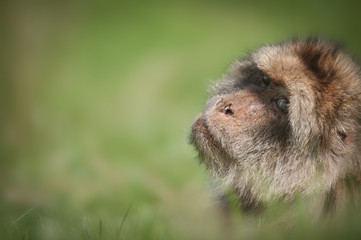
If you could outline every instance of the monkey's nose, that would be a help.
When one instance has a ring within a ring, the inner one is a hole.
[[[234,112],[232,108],[232,103],[228,103],[224,101],[224,98],[221,99],[216,103],[218,111],[225,114],[226,115],[233,115],[234,113]]]
[[[234,112],[231,107],[232,105],[233,104],[228,104],[226,105],[225,105],[221,111],[222,112],[226,115],[233,115],[234,113]]]
[[[227,115],[233,115],[234,113],[232,109],[231,108],[232,104],[227,104],[229,105],[226,105],[223,109],[224,114]]]

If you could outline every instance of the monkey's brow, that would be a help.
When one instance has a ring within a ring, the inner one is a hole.
[[[261,80],[261,76],[266,75],[268,75],[267,74],[256,66],[253,66],[246,70],[246,75],[244,79],[241,79],[245,82],[243,83],[253,84],[257,82],[257,80]]]

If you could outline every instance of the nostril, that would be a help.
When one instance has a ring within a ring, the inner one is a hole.
[[[229,104],[225,106],[224,109],[223,108],[225,114],[228,115],[233,115],[234,113],[231,108],[231,105],[233,104]]]

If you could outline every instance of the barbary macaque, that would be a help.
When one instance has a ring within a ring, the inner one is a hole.
[[[235,61],[227,74],[212,86],[210,97],[203,112],[196,118],[193,124],[190,139],[199,154],[199,159],[211,173],[211,177],[223,191],[233,190],[236,194],[240,204],[244,210],[255,210],[276,199],[286,202],[294,199],[296,195],[304,198],[316,196],[321,212],[332,212],[348,202],[358,201],[361,176],[361,75],[360,66],[339,47],[318,38],[311,38],[306,40],[296,39],[284,43],[264,46],[243,59]]]

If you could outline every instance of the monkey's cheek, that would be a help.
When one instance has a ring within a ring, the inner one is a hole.
[[[226,140],[232,138],[232,135],[236,132],[235,129],[240,129],[239,123],[238,125],[237,123],[237,119],[235,118],[229,117],[217,111],[213,111],[209,113],[205,119],[205,121],[207,128],[208,132],[212,135],[215,140],[223,145],[228,141]]]

